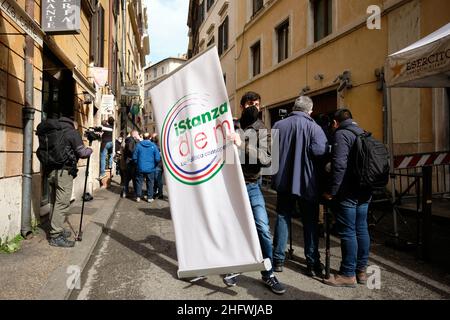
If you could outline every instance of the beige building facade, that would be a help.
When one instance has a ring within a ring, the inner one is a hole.
[[[150,96],[150,89],[162,78],[168,74],[176,70],[186,62],[186,58],[184,54],[178,58],[172,57],[167,58],[160,61],[149,66],[144,69],[145,79],[145,100],[143,114],[144,112],[144,124],[145,132],[155,133],[159,131],[156,125],[152,103]]]
[[[236,16],[238,1],[214,0],[203,0],[199,1],[191,0],[190,5],[188,22],[191,32],[195,32],[195,39],[190,34],[190,47],[188,51],[188,57],[191,58],[192,56],[202,52],[213,45],[217,46],[219,56],[230,105],[234,106],[236,103],[235,99],[236,85],[236,65],[235,61],[236,55]]]
[[[143,113],[144,119],[144,125],[143,127],[145,132],[154,133],[158,131],[155,120],[154,115],[154,111],[151,103],[150,92],[150,88],[155,85],[158,81],[168,74],[174,71],[181,66],[186,62],[186,57],[183,56],[178,58],[174,57],[169,57],[149,66],[144,69],[145,79],[145,96]]]

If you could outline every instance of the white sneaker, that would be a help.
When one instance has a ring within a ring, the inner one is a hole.
[[[151,198],[147,199],[148,204],[149,203],[151,203],[155,200]]]
[[[137,197],[136,200],[136,202],[140,202],[141,198],[140,200],[140,197]]]

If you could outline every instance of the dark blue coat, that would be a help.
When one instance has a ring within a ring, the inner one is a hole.
[[[295,195],[302,197],[306,200],[313,201],[318,199],[318,168],[315,162],[316,159],[326,154],[328,147],[328,141],[322,129],[310,116],[303,112],[297,111],[293,111],[287,118],[276,123],[273,128],[279,132],[273,132],[274,139],[279,136],[280,147],[279,158],[279,168],[278,173],[273,176],[272,187],[279,193]],[[273,154],[272,159],[274,160]]]
[[[354,160],[352,156],[353,148],[356,140],[356,136],[353,132],[344,129],[350,128],[358,133],[362,133],[365,131],[360,128],[354,120],[349,119],[342,122],[334,135],[334,143],[332,149],[331,181],[330,182],[329,193],[334,196],[338,196],[339,200],[346,199],[358,199],[370,197],[370,191],[360,189],[358,183],[354,183],[360,180],[356,177],[351,169],[354,167]]]
[[[132,160],[137,164],[137,168],[138,172],[143,173],[151,173],[155,171],[156,167],[161,159],[159,150],[155,144],[149,140],[144,140],[138,143],[134,151]]]

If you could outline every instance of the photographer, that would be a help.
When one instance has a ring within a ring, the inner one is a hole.
[[[69,210],[74,178],[78,175],[77,163],[80,158],[88,158],[92,153],[92,149],[84,146],[81,136],[75,128],[75,121],[64,116],[58,119],[48,119],[39,124],[37,130],[37,134],[39,138],[39,146],[37,154],[47,176],[51,195],[50,200],[52,210],[50,214],[50,237],[49,244],[53,246],[62,247],[74,247],[74,241],[67,240],[71,233],[63,228],[65,217]]]

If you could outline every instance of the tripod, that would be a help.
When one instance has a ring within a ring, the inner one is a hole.
[[[330,277],[330,255],[331,257],[330,248],[330,234],[331,218],[329,208],[329,203],[325,204],[324,205],[324,213],[325,231],[326,235],[325,244],[326,249],[325,252],[325,279],[329,279]]]
[[[85,197],[87,185],[87,182],[89,174],[89,170],[90,160],[91,156],[89,156],[87,162],[86,170],[85,175],[84,189],[82,199],[82,205],[80,221],[79,229],[76,239],[75,237],[75,241],[82,241],[82,224],[84,211],[85,201]],[[89,145],[91,148],[93,140],[89,139]]]

